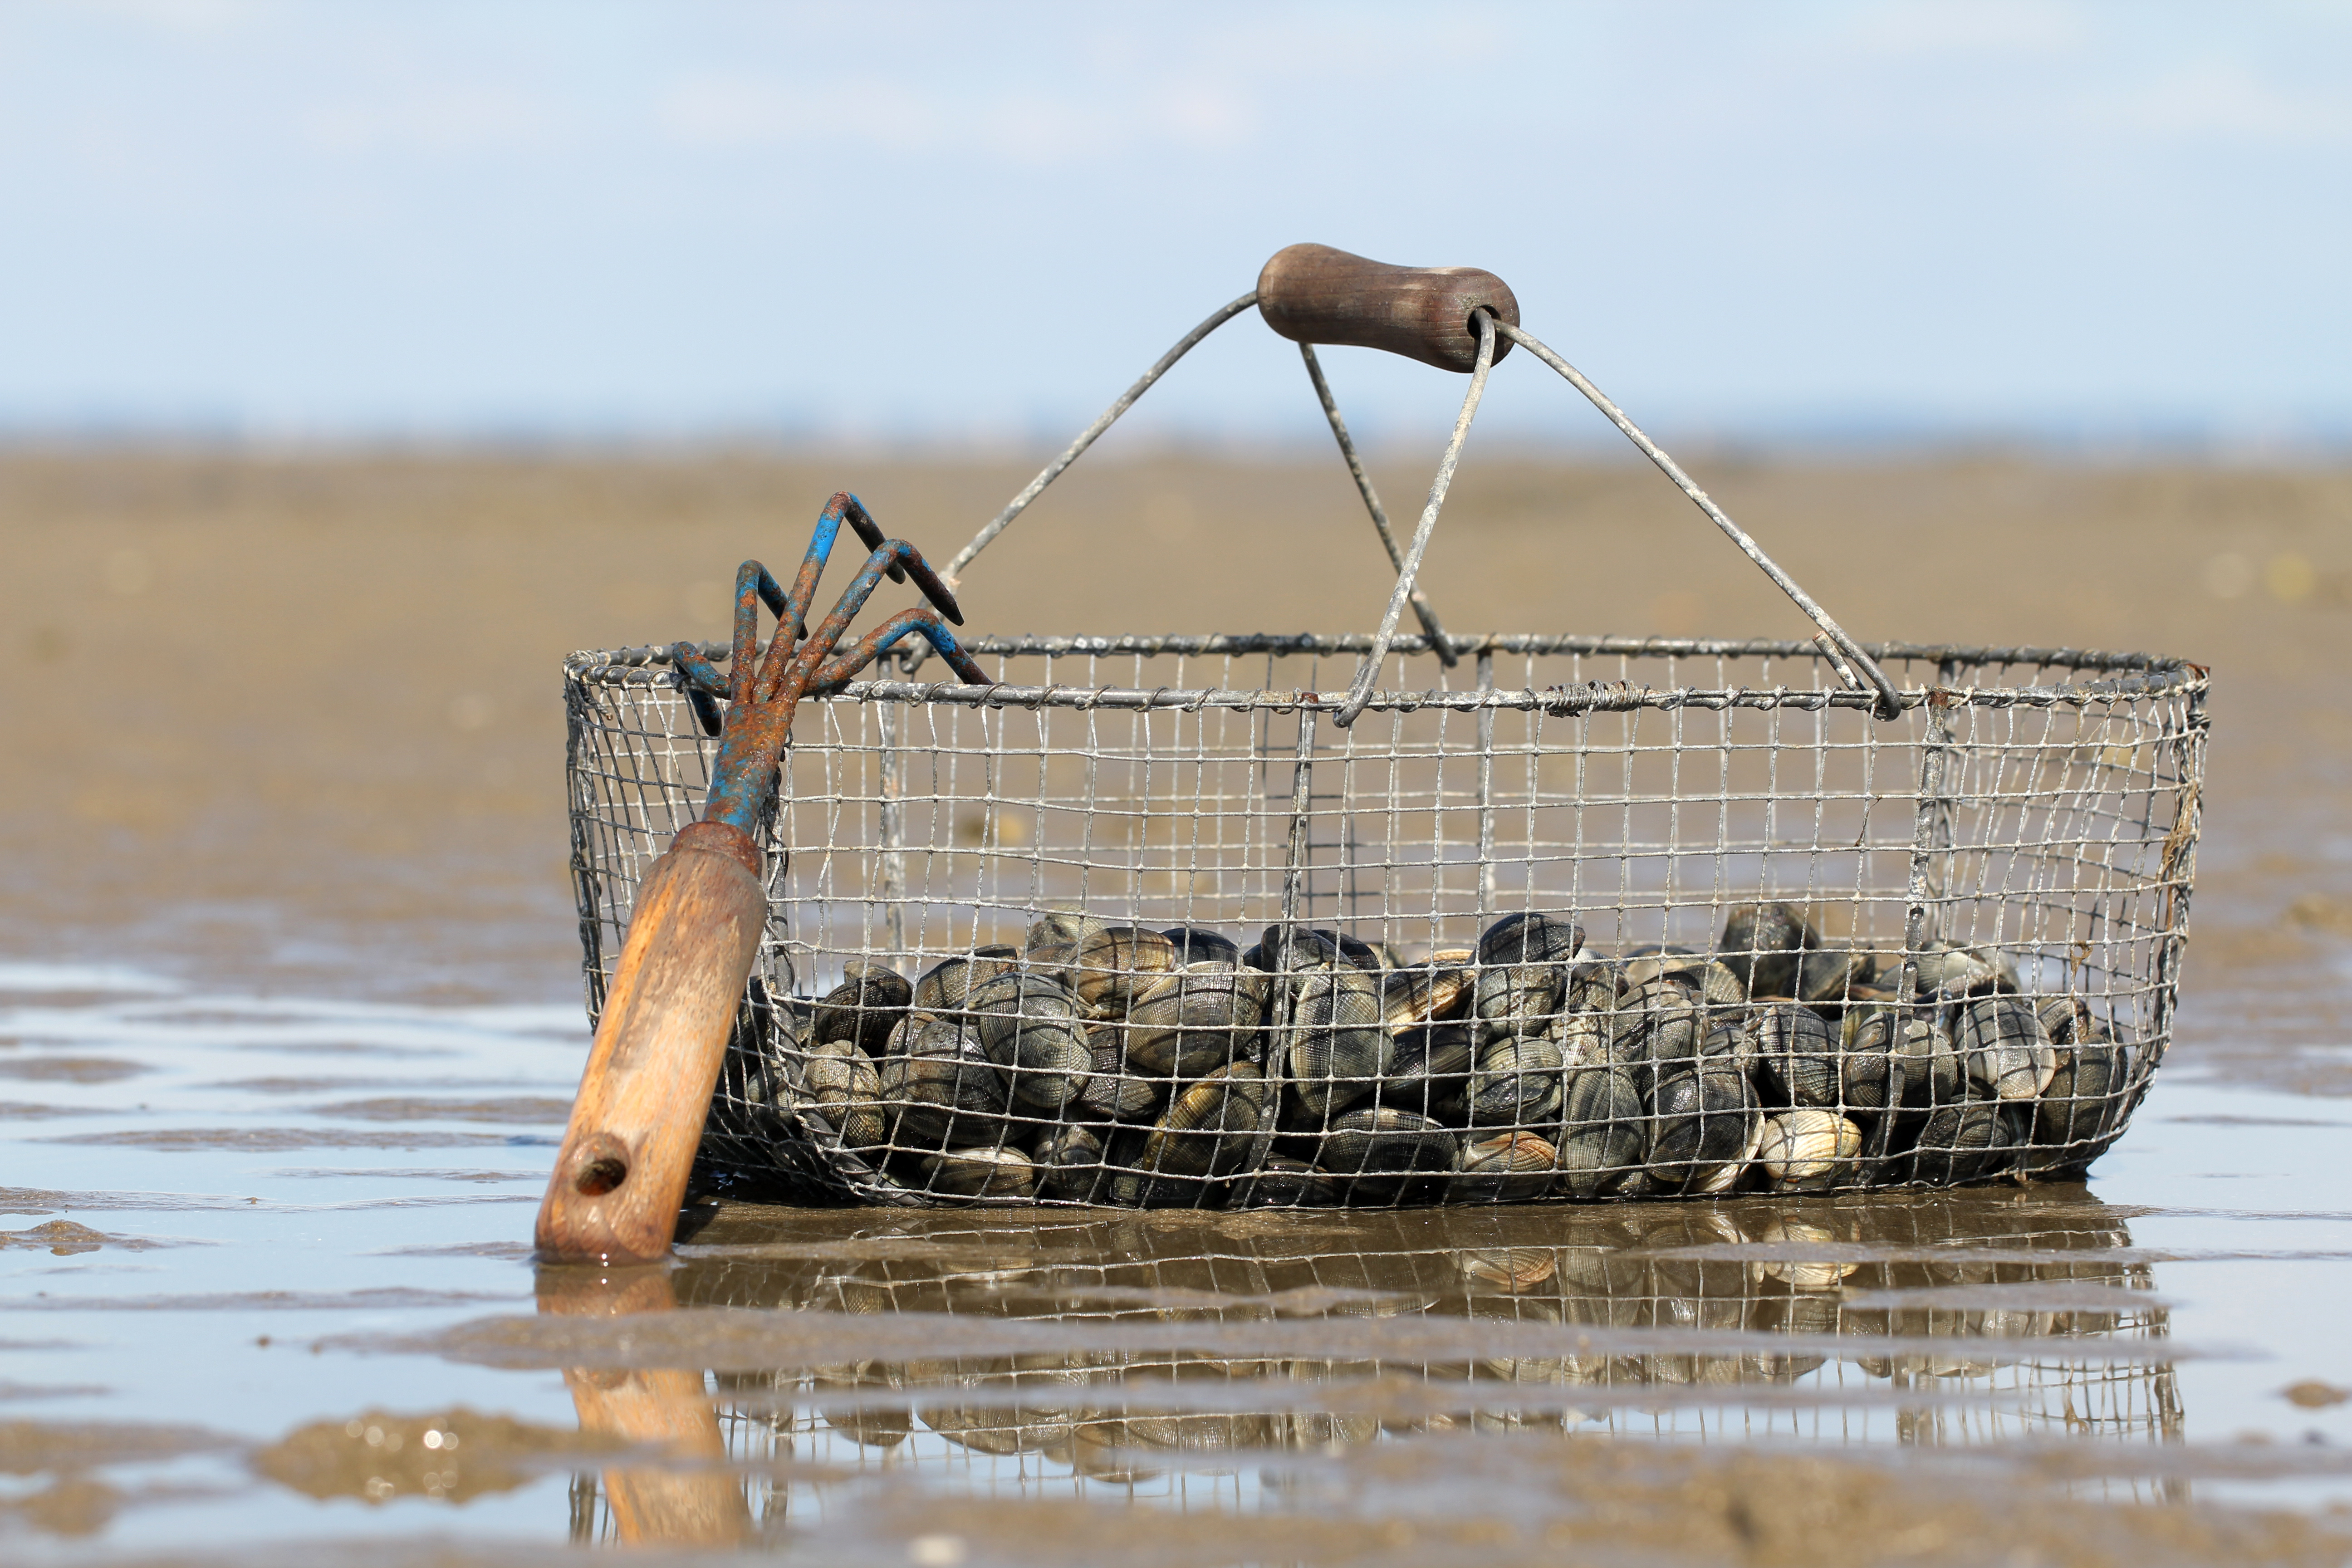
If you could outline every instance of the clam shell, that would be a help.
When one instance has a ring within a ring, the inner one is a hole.
[[[833,1126],[845,1144],[856,1150],[881,1145],[886,1134],[885,1121],[877,1104],[881,1095],[881,1077],[874,1064],[853,1040],[842,1038],[812,1047],[802,1063],[803,1078],[817,1110]]]
[[[1208,928],[1179,926],[1164,930],[1160,934],[1167,938],[1174,948],[1179,967],[1212,962],[1239,967],[1242,963],[1242,950],[1231,939]]]
[[[1251,1063],[1238,1062],[1220,1069],[1186,1089],[1171,1103],[1148,1135],[1137,1164],[1157,1174],[1223,1177],[1244,1166],[1273,1131],[1276,1090]]]
[[[1391,969],[1381,976],[1381,993],[1384,1021],[1393,1029],[1450,1020],[1461,1015],[1470,1004],[1475,983],[1472,970],[1455,965]]]
[[[1562,970],[1557,965],[1543,964],[1489,967],[1477,970],[1474,986],[1472,1010],[1483,1035],[1489,1039],[1509,1035],[1540,1033],[1548,1030],[1561,1009]]]
[[[1464,1140],[1456,1154],[1455,1174],[1447,1181],[1446,1192],[1449,1201],[1474,1202],[1519,1201],[1542,1194],[1555,1181],[1558,1152],[1554,1145],[1535,1134],[1523,1131],[1510,1131]]]
[[[2035,1171],[2053,1170],[2084,1163],[2121,1121],[2126,1102],[2128,1063],[2124,1048],[2111,1042],[2094,1038],[2062,1047],[2058,1066],[2035,1107],[2026,1168]]]
[[[2085,1038],[2105,1037],[2093,1034],[2097,1028],[2087,1005],[2081,999],[2066,993],[2040,997],[2033,1005],[2052,1045],[2062,1047],[2074,1043],[2080,1030]]]
[[[1092,1070],[1080,1088],[1076,1103],[1087,1113],[1108,1120],[1130,1121],[1148,1116],[1158,1105],[1171,1080],[1145,1079],[1126,1070],[1123,1047],[1118,1043],[1116,1027],[1100,1027],[1090,1033]]]
[[[854,959],[845,963],[845,980],[814,1005],[812,1038],[817,1045],[849,1039],[869,1055],[879,1055],[886,1047],[890,1034],[912,1002],[913,987],[908,980],[885,966]]]
[[[1842,1055],[1830,1026],[1809,1007],[1780,1001],[1761,1007],[1750,1023],[1760,1072],[1765,1085],[1780,1101],[1795,1106],[1836,1107],[1842,1093]]]
[[[1571,960],[1584,945],[1584,933],[1572,916],[1565,913],[1522,912],[1507,915],[1491,924],[1481,935],[1475,950],[1475,962],[1481,966],[1556,965]]]
[[[1376,1087],[1378,1103],[1419,1113],[1451,1125],[1464,1124],[1467,1118],[1466,1096],[1475,1055],[1469,1026],[1456,1023],[1400,1031],[1395,1037],[1391,1068]]]
[[[1475,1124],[1490,1126],[1535,1124],[1557,1118],[1564,1088],[1564,1055],[1557,1043],[1543,1036],[1498,1040],[1481,1050],[1467,1087],[1468,1119]]]
[[[1104,1144],[1095,1130],[1074,1125],[1051,1129],[1039,1139],[1034,1158],[1038,1169],[1041,1187],[1047,1196],[1073,1202],[1094,1202],[1110,1176],[1104,1163]]]
[[[1236,1181],[1231,1201],[1235,1208],[1336,1206],[1341,1200],[1339,1188],[1328,1175],[1302,1161],[1284,1156],[1269,1156],[1261,1167]]]
[[[1563,1189],[1575,1196],[1591,1199],[1612,1190],[1643,1163],[1649,1140],[1645,1106],[1630,1073],[1603,1067],[1587,1067],[1569,1071],[1564,1097],[1565,1114],[1556,1149]]]
[[[1317,1125],[1367,1095],[1393,1062],[1393,1036],[1383,1022],[1377,981],[1357,969],[1324,967],[1306,973],[1299,980],[1286,1059],[1292,1095],[1309,1125]]]
[[[1720,961],[1753,997],[1793,997],[1800,952],[1818,945],[1818,939],[1801,910],[1787,901],[1737,905],[1728,911],[1719,942]]]
[[[990,979],[1013,972],[1018,967],[1020,955],[1006,948],[986,948],[942,961],[920,976],[912,986],[911,1005],[919,1011],[941,1012],[963,1007],[971,989]]]
[[[1071,970],[1071,985],[1080,1002],[1099,1016],[1122,1016],[1139,991],[1179,966],[1174,942],[1159,932],[1132,926],[1097,926],[1085,933],[1078,943]]]
[[[1038,1170],[1028,1155],[1010,1147],[981,1147],[924,1156],[919,1163],[927,1189],[934,1193],[971,1197],[1026,1198],[1034,1195]]]
[[[1383,1107],[1351,1111],[1339,1117],[1322,1137],[1316,1164],[1352,1197],[1378,1202],[1394,1196],[1401,1188],[1403,1173],[1447,1169],[1453,1164],[1456,1149],[1455,1135],[1433,1120],[1410,1112]]]
[[[1801,1107],[1766,1118],[1755,1157],[1768,1185],[1780,1191],[1819,1191],[1833,1186],[1851,1176],[1853,1162],[1861,1151],[1862,1131],[1856,1124],[1832,1110]]]
[[[1810,1005],[1832,1008],[1843,1005],[1856,990],[1866,986],[1874,972],[1874,956],[1867,952],[1843,950],[1808,952],[1799,961],[1796,981],[1798,997]]]
[[[2012,1119],[2020,1113],[2000,1101],[1981,1100],[1938,1107],[1930,1113],[1920,1131],[1910,1160],[1912,1180],[1934,1185],[1958,1184],[1979,1179],[2007,1167],[2015,1158],[2016,1130]]]
[[[2019,988],[2015,970],[2006,956],[1994,948],[1964,946],[1932,941],[1927,950],[1916,955],[1918,994],[1941,999],[1957,999],[1976,994],[2016,992]]]
[[[1990,996],[1966,1003],[1958,1009],[1952,1026],[1954,1044],[1966,1061],[1969,1079],[2000,1100],[2033,1100],[2046,1089],[2057,1067],[2057,1054],[2033,1006],[2026,1001],[2005,996]]]
[[[876,1106],[890,1128],[887,1140],[894,1148],[937,1148],[1001,1142],[1013,1100],[1003,1072],[988,1057],[974,1037],[950,1020],[931,1019],[918,1031],[906,1052],[887,1057],[878,1068],[880,1098]]]
[[[964,1005],[971,1030],[991,1059],[1007,1069],[1013,1090],[1021,1101],[1045,1110],[1057,1109],[1077,1096],[1094,1065],[1077,1002],[1058,981],[1046,974],[1016,973],[1001,975],[971,988]]]
[[[1020,948],[1020,958],[1034,971],[1059,973],[1064,979],[1076,963],[1079,946],[1089,934],[1106,928],[1107,922],[1076,911],[1057,910],[1042,914],[1026,929]]]
[[[1294,974],[1313,965],[1327,964],[1379,973],[1382,967],[1379,952],[1367,942],[1334,930],[1297,927],[1291,929],[1286,956],[1280,925],[1266,926],[1256,946],[1244,952],[1244,964],[1269,972]]]
[[[1763,1127],[1760,1108],[1748,1079],[1733,1071],[1680,1071],[1662,1078],[1649,1100],[1653,1121],[1648,1160],[1657,1179],[1668,1188],[1704,1193],[1723,1190],[1735,1181],[1753,1153]]]
[[[1127,1063],[1137,1071],[1161,1077],[1198,1078],[1234,1059],[1254,1045],[1263,1025],[1272,984],[1271,976],[1223,964],[1203,963],[1156,979],[1135,998],[1129,1010],[1122,1039]]]

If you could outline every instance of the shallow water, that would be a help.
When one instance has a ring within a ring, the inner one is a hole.
[[[0,967],[6,1232],[0,1239],[0,1538],[23,1563],[310,1553],[331,1540],[406,1559],[452,1544],[499,1553],[626,1539],[743,1542],[814,1561],[1086,1561],[1139,1543],[1150,1561],[1365,1560],[1471,1548],[1502,1562],[1568,1539],[1673,1558],[1803,1524],[1768,1517],[1782,1499],[1833,1494],[1842,1531],[1899,1517],[1927,1476],[1939,1499],[2006,1498],[2010,1524],[1973,1509],[1903,1524],[1973,1551],[2029,1517],[2040,1546],[2148,1531],[2152,1552],[2331,1556],[2334,1510],[2352,1504],[2351,1356],[2337,1306],[2352,1285],[2352,1210],[2333,1171],[2352,1106],[2168,1073],[2089,1184],[1849,1199],[1315,1215],[920,1214],[703,1207],[669,1269],[533,1269],[524,1241],[585,1034],[571,1007],[407,1007],[205,994],[129,970]]]

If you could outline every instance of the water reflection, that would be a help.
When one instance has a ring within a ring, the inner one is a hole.
[[[813,1336],[806,1363],[717,1373],[712,1383],[729,1457],[751,1470],[749,1504],[766,1524],[822,1522],[866,1481],[914,1482],[960,1498],[1093,1497],[1262,1509],[1297,1487],[1282,1456],[1323,1457],[1447,1433],[1947,1447],[2035,1441],[2178,1442],[2182,1423],[2164,1309],[2122,1215],[2076,1187],[1859,1200],[1415,1212],[1333,1215],[863,1214],[730,1208],[701,1230],[667,1281],[680,1307],[797,1310],[831,1315]]]

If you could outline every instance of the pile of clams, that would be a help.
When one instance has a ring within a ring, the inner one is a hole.
[[[2079,1171],[2123,1129],[2134,1082],[2128,1054],[2080,997],[2021,994],[2015,972],[1997,950],[1934,942],[1916,956],[1906,996],[1902,958],[1828,945],[1796,905],[1733,907],[1713,952],[1662,948],[1596,952],[1570,915],[1528,911],[1496,921],[1471,949],[1434,952],[1417,961],[1334,930],[1269,927],[1251,947],[1197,926],[1155,931],[1059,912],[1037,918],[1019,946],[983,946],[909,979],[887,966],[852,960],[842,984],[814,1004],[793,1003],[781,1040],[748,1089],[756,1104],[819,1117],[844,1150],[905,1186],[946,1198],[1060,1200],[1128,1206],[1305,1206],[1603,1198],[1966,1182]]]

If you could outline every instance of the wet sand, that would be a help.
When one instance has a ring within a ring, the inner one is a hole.
[[[1703,482],[1860,637],[2149,649],[2212,665],[2214,741],[2179,1038],[2156,1095],[2090,1183],[1922,1198],[1279,1220],[1177,1215],[1083,1221],[722,1208],[701,1214],[679,1269],[635,1279],[531,1273],[522,1244],[583,1044],[563,830],[558,661],[571,649],[719,637],[736,561],[791,562],[829,490],[856,488],[888,526],[946,556],[1027,477],[1022,467],[861,456],[231,458],[194,453],[17,453],[0,458],[0,616],[18,676],[0,696],[0,1546],[26,1561],[519,1561],[630,1533],[775,1549],[812,1562],[1642,1561],[2344,1561],[2352,1370],[2331,1306],[2352,1282],[2352,1197],[2340,1178],[2352,931],[2352,712],[2327,679],[2352,650],[2352,473],[2067,468],[1998,459],[1832,468],[1692,457]],[[1378,617],[1385,563],[1335,458],[1081,465],[965,577],[970,625],[986,632],[1362,630]],[[1473,451],[1432,552],[1428,590],[1454,629],[1796,636],[1798,616],[1653,473]],[[1422,456],[1376,468],[1392,511],[1410,513],[1426,478]]]

